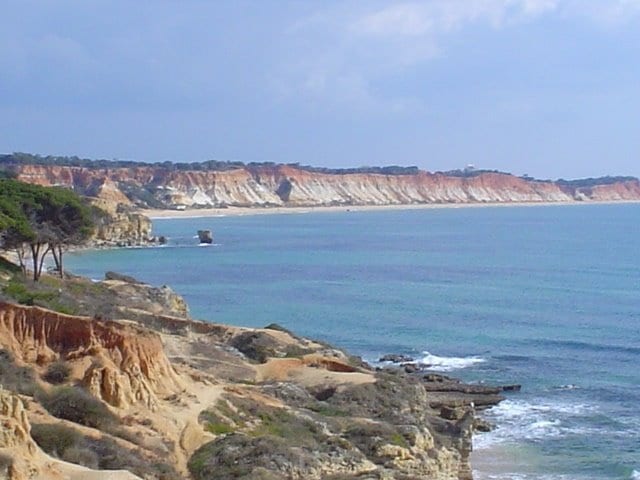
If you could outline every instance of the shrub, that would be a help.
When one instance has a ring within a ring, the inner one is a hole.
[[[34,372],[31,368],[18,366],[15,362],[14,356],[8,350],[0,349],[0,382],[5,389],[29,396],[35,395],[39,390]]]
[[[173,467],[167,463],[159,462],[151,462],[142,455],[140,451],[125,449],[109,438],[104,438],[87,440],[88,447],[96,454],[99,460],[98,465],[98,469],[119,470],[128,470],[134,474],[146,479],[169,480],[181,478]]]
[[[54,416],[87,426],[104,430],[111,430],[118,422],[117,417],[108,409],[104,403],[93,397],[88,393],[80,388],[76,387],[58,387],[49,393],[41,395],[40,400],[45,409]]]
[[[124,448],[106,436],[98,439],[86,437],[74,429],[61,424],[33,424],[31,432],[32,436],[38,445],[47,453],[67,461],[85,466],[94,469],[128,470],[137,475],[144,478],[159,480],[173,480],[180,477],[172,466],[161,462],[154,462],[144,457],[140,451]]]
[[[13,463],[13,459],[9,456],[3,453],[0,453],[0,474],[2,475],[0,478],[5,478],[5,476],[8,472],[9,467],[11,467]]]
[[[65,450],[61,458],[66,461],[72,463],[81,465],[93,469],[97,469],[99,466],[99,459],[97,454],[93,451],[85,446],[71,446]]]
[[[52,384],[60,384],[65,383],[68,379],[71,372],[71,369],[68,364],[62,361],[57,361],[51,364],[50,364],[47,370],[43,377],[46,381]]]
[[[61,458],[68,449],[79,446],[82,441],[82,437],[76,430],[61,424],[32,424],[31,436],[40,447],[47,453]]]

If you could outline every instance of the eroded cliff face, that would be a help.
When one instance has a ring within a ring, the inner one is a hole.
[[[84,364],[84,373],[80,373],[83,383],[92,394],[115,407],[123,408],[130,405],[141,404],[154,410],[158,403],[158,396],[174,393],[181,390],[181,382],[165,355],[160,337],[156,333],[119,322],[94,320],[86,317],[70,316],[39,308],[5,303],[0,303],[0,344],[24,363],[44,366],[58,359],[71,360],[88,359]]]
[[[277,206],[378,205],[439,203],[540,202],[640,200],[640,182],[636,180],[621,181],[610,184],[580,187],[550,182],[535,181],[500,173],[485,173],[464,177],[420,172],[413,174],[384,175],[380,174],[335,174],[311,172],[285,165],[248,167],[225,171],[180,171],[157,166],[149,167],[98,169],[78,167],[32,165],[19,165],[14,168],[20,180],[45,185],[65,185],[81,193],[144,207],[159,208],[222,206],[258,207]]]

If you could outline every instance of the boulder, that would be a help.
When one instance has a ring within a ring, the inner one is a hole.
[[[381,362],[403,363],[414,362],[413,358],[409,356],[401,354],[387,354],[379,358],[380,363]]]
[[[213,242],[213,238],[211,230],[198,230],[197,234],[198,234],[199,239],[200,243],[210,244]]]

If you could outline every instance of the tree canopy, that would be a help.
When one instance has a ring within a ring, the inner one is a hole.
[[[71,245],[79,245],[88,239],[93,230],[91,210],[83,203],[79,196],[69,190],[58,187],[46,187],[23,183],[13,179],[0,179],[0,246],[5,249],[16,249],[21,263],[25,269],[23,261],[26,252],[32,256],[34,280],[39,280],[45,256],[51,251],[57,269],[62,276],[62,256],[64,249]]]

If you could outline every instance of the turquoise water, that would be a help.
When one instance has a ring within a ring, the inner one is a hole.
[[[68,267],[77,273],[101,279],[106,270],[116,270],[155,284],[167,284],[186,297],[195,318],[260,327],[274,321],[301,334],[329,341],[373,361],[385,353],[407,353],[467,380],[522,384],[524,389],[487,414],[499,428],[476,438],[476,455],[493,461],[478,461],[476,478],[567,479],[640,479],[640,244],[640,204],[475,208],[352,212],[155,220],[154,233],[170,238],[165,247],[88,252],[69,255]],[[214,230],[215,245],[198,247],[195,231],[204,228]]]

